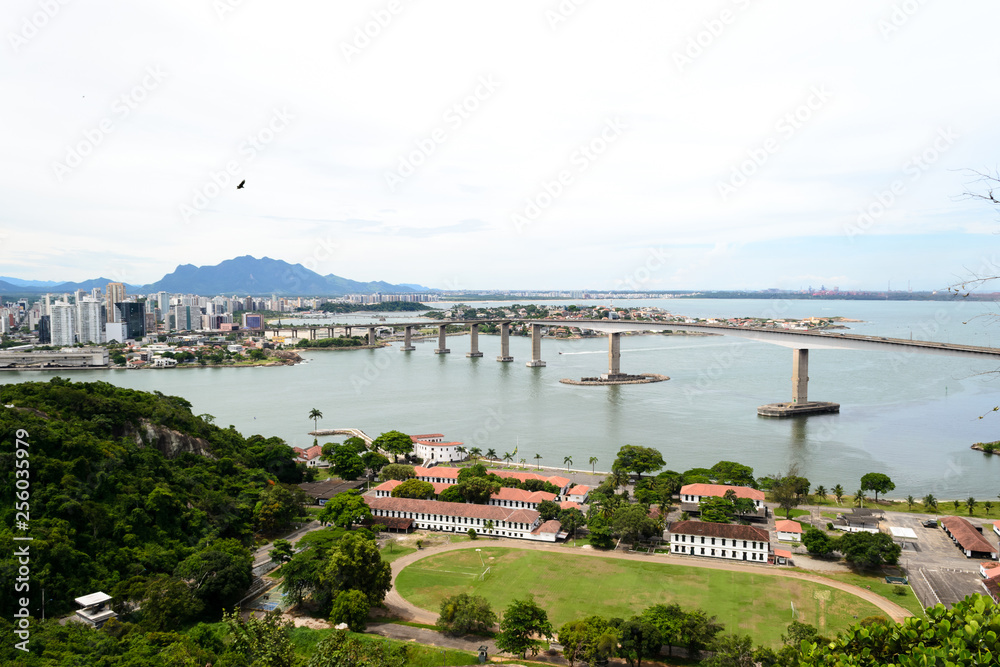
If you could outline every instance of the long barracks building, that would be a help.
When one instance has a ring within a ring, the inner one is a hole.
[[[412,527],[449,532],[466,532],[472,527],[480,534],[540,541],[555,542],[560,532],[561,524],[554,520],[542,522],[538,511],[526,509],[517,509],[499,506],[387,497],[363,496],[377,522],[377,517],[392,517],[412,520]],[[486,521],[492,521],[492,527],[487,530]]]

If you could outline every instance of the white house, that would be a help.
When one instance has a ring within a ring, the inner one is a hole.
[[[304,450],[300,448],[292,448],[296,455],[296,462],[304,462],[309,467],[329,467],[330,463],[320,458],[322,454],[322,447],[315,445]]]
[[[775,522],[775,531],[778,540],[787,541],[793,541],[800,542],[803,531],[800,523],[792,520],[779,520]]]
[[[540,491],[533,492],[510,487],[501,487],[498,493],[492,494],[488,504],[504,507],[536,510],[539,503],[543,501],[555,501],[556,495],[552,493]]]
[[[767,563],[770,552],[770,538],[768,532],[761,528],[752,526],[691,521],[682,521],[669,524],[671,554],[684,554],[762,563]]]
[[[586,485],[576,485],[570,489],[566,494],[566,500],[578,503],[585,503],[590,490],[590,487]]]
[[[424,529],[463,533],[472,528],[481,534],[532,540],[554,542],[559,534],[560,525],[558,521],[541,522],[538,511],[526,509],[515,509],[498,506],[385,497],[363,496],[377,522],[377,517],[396,517],[411,520],[414,527]],[[492,522],[491,527],[487,528],[487,522]]]
[[[466,459],[466,454],[457,449],[463,446],[463,442],[443,442],[443,434],[424,434],[410,436],[414,444],[414,455],[431,465],[443,462],[460,461]]]

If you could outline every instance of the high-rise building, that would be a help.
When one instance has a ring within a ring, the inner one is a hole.
[[[51,331],[51,345],[67,346],[75,344],[75,330],[73,306],[64,301],[60,301],[51,305],[50,323]]]
[[[40,317],[38,325],[39,344],[45,344],[47,345],[51,343],[50,315],[44,315]]]
[[[170,295],[165,291],[159,291],[156,296],[157,303],[160,313],[159,321],[165,322],[169,314],[170,302]]]
[[[107,284],[106,305],[106,311],[109,322],[119,322],[119,311],[114,305],[125,301],[126,292],[124,284],[119,282],[113,282]]]
[[[197,306],[185,305],[176,305],[171,309],[174,315],[174,323],[173,328],[180,331],[188,331],[196,329],[200,325],[201,319],[201,314],[200,310]]]
[[[126,338],[134,340],[141,339],[145,334],[145,302],[120,302],[115,304],[117,312],[116,322],[120,322],[126,324]]]
[[[101,301],[87,297],[77,302],[76,306],[78,343],[103,343],[103,326],[101,306]]]

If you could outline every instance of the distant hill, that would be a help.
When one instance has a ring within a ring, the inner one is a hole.
[[[359,282],[331,274],[323,276],[302,266],[266,257],[258,259],[247,255],[224,261],[214,266],[179,265],[172,273],[149,285],[125,285],[128,293],[149,293],[161,291],[207,295],[217,294],[303,296],[336,296],[353,293],[369,294],[377,292],[392,293],[419,292],[410,285],[397,285],[381,281]],[[70,282],[56,284],[49,281],[27,281],[14,278],[0,280],[0,293],[55,293],[70,292],[80,289],[88,291],[94,287],[105,289],[111,279],[101,278],[75,283]]]

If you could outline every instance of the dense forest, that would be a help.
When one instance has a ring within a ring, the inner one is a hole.
[[[244,437],[232,427],[218,428],[210,415],[195,416],[184,398],[120,388],[104,382],[75,383],[58,377],[48,381],[0,386],[0,462],[3,478],[0,509],[0,547],[5,555],[0,562],[0,617],[12,618],[15,608],[13,588],[18,563],[9,557],[18,545],[30,544],[30,609],[40,617],[43,588],[47,616],[71,612],[74,598],[101,590],[115,597],[117,604],[144,598],[147,588],[176,588],[178,581],[190,582],[191,608],[218,620],[223,607],[238,601],[249,585],[251,556],[247,548],[263,535],[287,527],[302,511],[302,493],[295,485],[307,474],[290,447],[279,438]],[[27,532],[16,529],[15,504],[26,499],[14,494],[17,480],[30,505]],[[28,489],[16,471],[28,468]],[[14,542],[14,535],[31,535],[33,542]]]

